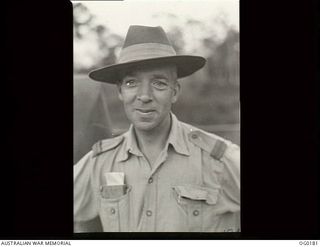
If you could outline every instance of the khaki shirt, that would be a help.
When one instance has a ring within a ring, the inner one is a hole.
[[[206,232],[229,232],[240,231],[240,151],[238,146],[217,136],[203,131],[177,120],[172,113],[172,127],[165,148],[160,154],[152,168],[138,147],[132,127],[124,134],[114,138],[101,141],[94,145],[92,150],[79,161],[74,167],[74,212],[75,232],[87,231],[78,226],[97,217],[101,220],[103,231],[108,232],[116,231],[171,232],[183,232],[187,231]],[[112,193],[114,186],[107,186],[104,174],[111,172],[120,172],[125,174],[125,185],[120,186],[121,190],[120,194]]]

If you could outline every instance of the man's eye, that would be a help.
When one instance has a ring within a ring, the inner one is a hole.
[[[134,80],[127,80],[129,81],[125,81],[124,84],[126,87],[133,87],[137,86],[137,82]]]
[[[160,89],[166,89],[168,87],[168,83],[158,80],[154,81],[153,80],[152,84],[155,88]]]

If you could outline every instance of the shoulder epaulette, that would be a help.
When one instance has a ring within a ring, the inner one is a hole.
[[[223,156],[227,148],[227,144],[222,140],[198,130],[193,130],[195,131],[191,131],[188,135],[188,137],[191,142],[207,152],[214,158],[218,160],[220,160]]]
[[[93,153],[93,157],[94,157],[102,153],[112,149],[118,146],[122,141],[124,137],[122,136],[118,136],[118,137],[102,140],[99,141],[93,145],[92,149]]]

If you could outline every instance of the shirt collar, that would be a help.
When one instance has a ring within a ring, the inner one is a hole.
[[[181,124],[177,118],[172,112],[171,114],[171,130],[169,135],[168,140],[166,147],[167,148],[169,143],[170,144],[171,144],[177,153],[189,156],[190,154],[187,143],[186,137],[184,134]]]
[[[183,155],[189,156],[190,154],[187,144],[186,137],[183,132],[183,129],[180,122],[179,121],[173,113],[170,113],[171,117],[171,128],[167,142],[165,146],[166,151],[168,148],[169,144],[171,144],[176,152]],[[137,156],[143,156],[143,155],[139,149],[137,143],[136,136],[133,127],[133,125],[131,124],[128,131],[124,134],[125,141],[121,148],[121,150],[119,150],[119,154],[117,160],[120,161],[124,161],[128,159],[129,157],[129,153],[130,153]]]
[[[128,131],[127,132],[123,134],[125,139],[124,143],[119,151],[119,155],[118,156],[117,161],[124,161],[128,159],[129,157],[129,153],[133,154],[137,156],[143,156],[143,155],[139,149],[137,144],[136,137],[134,132],[133,125],[131,124]]]

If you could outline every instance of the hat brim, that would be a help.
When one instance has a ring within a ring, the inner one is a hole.
[[[184,55],[180,55],[176,56],[170,56],[154,58],[147,59],[141,60],[136,60],[125,63],[114,64],[109,66],[94,70],[89,73],[89,77],[94,80],[107,83],[116,84],[120,79],[122,73],[126,70],[133,66],[137,66],[142,65],[155,63],[168,64],[170,63],[176,65],[177,69],[177,77],[182,78],[188,76],[192,74],[203,67],[206,63],[206,59],[202,57],[198,56]]]

